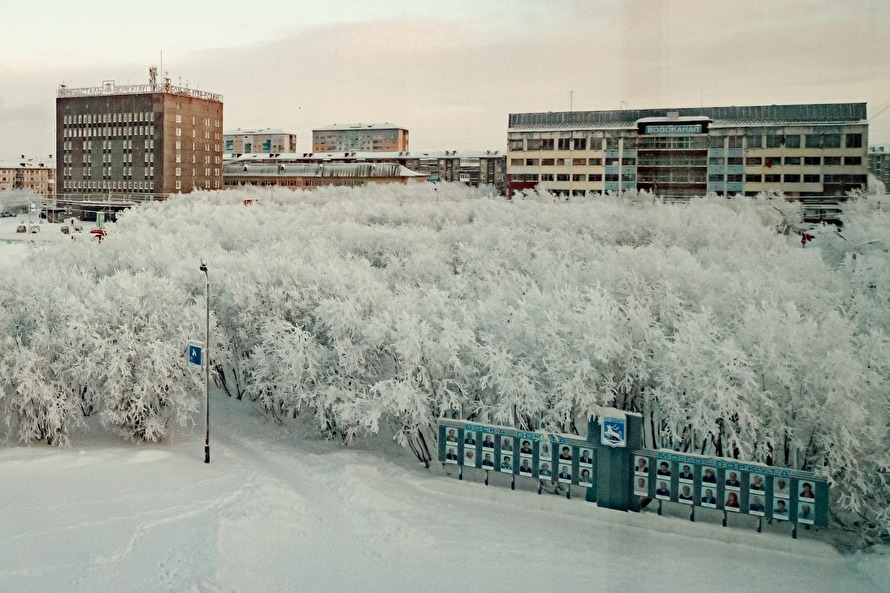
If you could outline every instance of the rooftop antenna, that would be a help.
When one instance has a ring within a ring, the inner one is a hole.
[[[621,98],[619,105],[619,110],[622,110],[626,108],[627,106],[627,101],[622,99]]]
[[[568,91],[568,92],[570,96],[570,107],[569,112],[573,111],[573,96],[575,91],[573,90]]]

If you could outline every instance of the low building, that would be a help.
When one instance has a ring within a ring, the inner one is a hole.
[[[350,151],[373,152],[407,151],[409,147],[409,133],[407,129],[388,123],[382,124],[366,124],[332,125],[312,130],[312,140],[313,152],[325,152]]]
[[[246,154],[239,157],[227,156],[226,162],[260,162],[273,164],[286,163],[320,164],[327,163],[397,163],[410,170],[423,174],[430,181],[461,182],[473,187],[484,186],[494,186],[502,195],[506,190],[506,156],[504,152],[496,150],[474,151],[445,151],[355,152],[351,151],[280,154]]]
[[[866,154],[868,127],[865,103],[822,104],[531,113],[509,114],[507,184],[509,192],[538,187],[561,195],[584,195],[647,189],[667,200],[681,201],[711,193],[719,195],[753,195],[768,191],[780,191],[791,198],[843,196],[847,191],[867,185]]]
[[[421,182],[426,180],[426,176],[408,169],[396,163],[279,163],[234,161],[225,163],[223,170],[224,184],[226,188],[236,188],[248,186],[261,187],[285,187],[292,190],[309,189],[325,186],[340,186],[355,187],[381,183],[398,183]]]
[[[30,190],[46,198],[52,197],[54,190],[55,165],[52,159],[43,160],[25,159],[24,154],[20,160],[11,162],[0,162],[0,191],[21,190]]]
[[[240,154],[261,152],[266,153],[290,153],[296,151],[297,135],[280,129],[267,128],[261,129],[239,129],[226,131],[224,135],[225,154]]]

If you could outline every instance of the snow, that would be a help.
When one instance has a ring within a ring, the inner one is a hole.
[[[684,591],[705,585],[728,593],[753,589],[846,593],[890,591],[887,581],[890,555],[844,556],[806,532],[793,541],[786,528],[758,534],[748,526],[722,528],[715,513],[691,523],[681,516],[656,516],[651,508],[639,514],[600,509],[577,494],[574,498],[535,493],[527,480],[511,492],[506,477],[494,476],[492,487],[483,486],[481,472],[467,474],[465,481],[446,475],[439,464],[427,471],[403,449],[383,439],[359,442],[354,448],[316,439],[310,427],[269,423],[249,404],[214,391],[211,409],[211,464],[203,464],[203,425],[180,431],[165,445],[119,445],[88,431],[71,440],[86,445],[71,448],[19,447],[0,449],[0,591],[140,592],[305,591],[451,591],[469,586],[486,591],[523,591],[559,587],[599,591],[619,582],[623,591]]]

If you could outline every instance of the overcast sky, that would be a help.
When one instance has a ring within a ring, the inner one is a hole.
[[[890,0],[541,0],[337,0],[191,1],[179,0],[44,0],[4,11],[0,50],[0,158],[53,155],[55,94],[60,82],[72,87],[99,86],[104,79],[121,84],[147,83],[149,65],[162,65],[173,81],[224,95],[224,128],[279,127],[297,134],[299,149],[309,149],[312,128],[333,124],[391,122],[410,129],[412,150],[505,149],[508,113],[578,110],[867,101],[871,121],[870,144],[890,144],[890,111],[877,112],[890,104]]]

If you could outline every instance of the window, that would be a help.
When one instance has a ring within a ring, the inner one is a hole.
[[[837,166],[841,165],[841,157],[835,156],[829,157],[831,156],[825,156],[823,162],[825,166]]]
[[[177,176],[177,177],[181,175],[181,168],[177,167],[176,169],[175,167],[175,176]]]
[[[175,122],[177,123],[181,123],[182,121],[182,116],[179,114],[178,113],[175,117]]]
[[[801,137],[798,133],[793,135],[789,135],[785,136],[785,148],[801,148]]]
[[[527,150],[532,151],[541,150],[542,146],[542,139],[529,139],[527,142]]]
[[[177,137],[181,137],[182,135],[182,129],[177,127],[175,130],[175,134]]]
[[[789,166],[796,165],[800,165],[801,163],[801,158],[797,156],[792,157],[787,155],[784,159],[784,164]]]
[[[541,150],[554,150],[554,139],[542,139],[541,142]]]
[[[542,174],[541,177],[541,181],[553,181],[553,174]]]
[[[721,136],[713,136],[709,138],[709,148],[724,148],[724,138]]]
[[[537,174],[525,174],[523,180],[529,182],[529,181],[534,182],[538,182],[539,178]],[[218,176],[218,169],[215,169],[216,173]]]
[[[581,182],[586,181],[586,175],[582,174],[573,174],[572,177],[572,181],[577,182]]]
[[[590,174],[587,179],[591,182],[602,182],[603,178],[602,174]]]
[[[620,160],[616,157],[609,157],[605,159],[605,165],[608,166],[617,166],[618,164],[618,160]]]
[[[566,164],[566,159],[560,158],[558,159],[556,159],[556,165],[559,166],[565,166]]]
[[[763,162],[763,157],[747,157],[745,160],[745,166],[762,166]]]
[[[537,159],[526,159],[526,166],[538,166],[541,160]]]
[[[804,157],[804,166],[821,166],[821,157],[816,157]]]
[[[544,166],[554,166],[554,159],[550,158],[546,159],[541,159],[541,165]]]
[[[785,138],[781,135],[771,135],[766,137],[766,148],[779,148],[783,146]]]
[[[768,175],[764,175],[764,182],[767,183],[779,183],[781,180],[781,175],[775,174],[766,174]]]
[[[862,162],[862,158],[859,156],[848,156],[844,158],[844,165],[849,166],[861,166]]]
[[[724,175],[722,174],[710,174],[708,177],[708,181],[711,182],[715,182],[722,183],[724,180]]]
[[[728,147],[731,149],[742,149],[742,144],[743,136],[731,136],[729,138]]]
[[[708,159],[708,164],[712,166],[723,166],[724,164],[724,159],[721,157],[712,157]]]
[[[841,134],[825,134],[823,137],[823,146],[826,148],[840,148],[841,144]]]
[[[576,138],[572,140],[572,148],[575,150],[586,150],[587,146],[587,138]]]
[[[784,178],[785,183],[800,183],[801,177],[799,174],[786,174],[785,173]]]
[[[728,157],[727,160],[727,165],[732,166],[740,166],[744,163],[742,157]]]
[[[556,180],[559,181],[569,181],[570,176],[567,174],[557,174],[556,176]]]
[[[603,166],[603,159],[601,158],[589,158],[588,161],[588,165],[591,166]]]
[[[803,179],[804,183],[819,183],[820,181],[820,175],[818,174],[804,174]]]
[[[846,134],[845,139],[845,148],[862,148],[862,134]]]
[[[742,174],[730,174],[728,175],[727,176],[727,182],[732,183],[741,183],[742,181]]]
[[[572,165],[575,166],[582,166],[586,165],[586,159],[584,158],[576,158],[572,159]]]
[[[175,182],[175,189],[181,189],[181,181],[177,180]]]
[[[558,142],[558,149],[561,150],[570,150],[571,148],[571,139],[559,139]]]
[[[608,182],[617,182],[618,180],[618,175],[616,174],[606,174],[605,177],[605,181]]]
[[[626,157],[624,157],[622,162],[622,166],[635,166],[636,164],[636,158]]]
[[[511,166],[523,166],[525,161],[525,159],[519,158],[517,159],[515,158],[510,160],[512,161],[510,162]]]
[[[761,183],[762,181],[762,175],[758,174],[746,174],[745,177],[745,182],[748,183]]]

